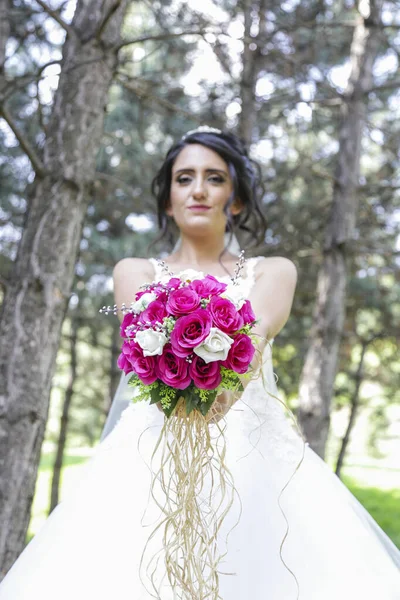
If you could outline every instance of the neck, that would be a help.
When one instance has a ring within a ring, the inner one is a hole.
[[[224,237],[216,236],[205,241],[204,238],[188,238],[181,234],[181,244],[171,257],[174,263],[181,264],[189,264],[194,267],[204,267],[219,262],[219,259],[225,260],[230,256],[227,250],[224,251],[225,245]]]

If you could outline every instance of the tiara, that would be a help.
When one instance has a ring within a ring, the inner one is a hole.
[[[183,135],[181,139],[183,140],[189,136],[196,133],[211,133],[220,134],[223,132],[222,131],[216,128],[210,127],[206,125],[203,125],[193,130],[189,131]]]

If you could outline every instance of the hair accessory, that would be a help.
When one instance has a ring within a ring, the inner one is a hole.
[[[196,133],[213,133],[220,134],[223,132],[222,131],[216,128],[210,127],[206,125],[201,125],[203,126],[200,126],[196,129],[189,131],[183,135],[181,139],[183,140],[189,136]]]

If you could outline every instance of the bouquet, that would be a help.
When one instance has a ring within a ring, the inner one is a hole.
[[[180,398],[184,401],[187,416],[195,409],[205,416],[219,393],[225,390],[235,393],[244,390],[239,376],[247,373],[255,352],[255,346],[250,334],[256,321],[250,302],[243,297],[234,281],[229,285],[221,282],[211,275],[198,279],[198,274],[185,271],[178,277],[168,277],[158,282],[145,285],[136,295],[135,301],[126,312],[121,325],[121,335],[124,339],[117,365],[127,374],[132,373],[129,383],[139,391],[133,401],[150,399],[150,404],[159,402],[166,416],[170,417]]]
[[[150,404],[159,403],[166,417],[151,459],[151,496],[161,512],[161,519],[151,534],[143,551],[140,572],[151,541],[156,549],[147,563],[147,574],[158,599],[163,581],[157,580],[161,553],[170,586],[176,599],[220,599],[218,566],[225,553],[221,553],[218,532],[237,495],[232,475],[226,463],[226,447],[224,431],[217,423],[216,436],[211,435],[207,414],[220,393],[227,389],[233,396],[243,390],[241,377],[250,377],[255,348],[253,329],[256,319],[250,303],[241,293],[238,279],[240,271],[239,266],[230,284],[222,283],[210,274],[200,278],[198,272],[189,270],[180,273],[179,277],[167,275],[159,281],[143,285],[128,309],[123,305],[124,317],[121,326],[122,350],[118,360],[118,367],[131,377],[129,381],[136,391],[133,401],[150,400]],[[161,540],[154,539],[159,531],[163,531]],[[103,307],[102,313],[113,309]]]

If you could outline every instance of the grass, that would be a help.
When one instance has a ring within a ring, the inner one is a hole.
[[[366,487],[360,484],[349,476],[344,476],[343,481],[352,493],[368,511],[383,530],[389,536],[396,546],[400,549],[400,489],[381,489],[374,487]]]
[[[400,470],[391,468],[384,468],[369,464],[357,465],[346,465],[343,471],[343,481],[353,494],[363,505],[400,550]],[[48,514],[53,458],[52,454],[44,454],[41,460],[32,512],[32,517],[28,534],[28,540],[36,533]],[[71,455],[65,457],[61,486],[61,496],[75,485],[75,482],[79,476],[80,466],[86,462],[88,455]]]

